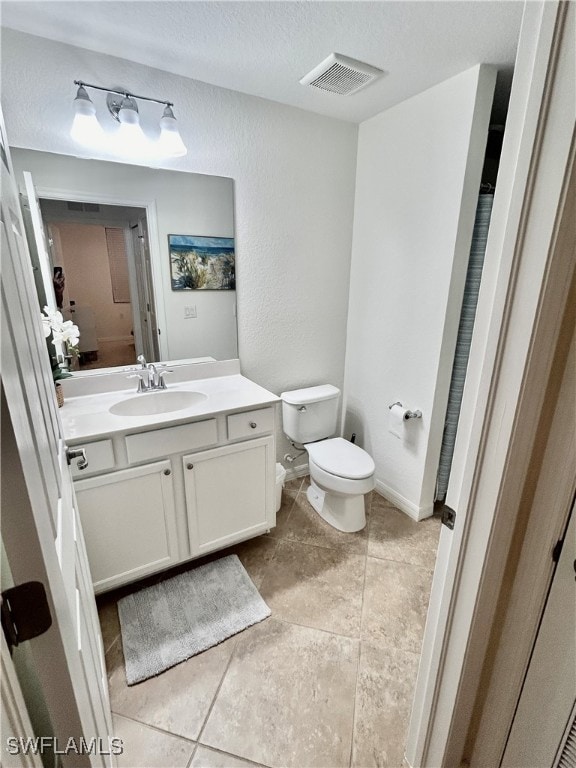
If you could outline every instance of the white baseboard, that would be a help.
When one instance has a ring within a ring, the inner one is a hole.
[[[286,478],[288,480],[305,476],[309,473],[308,462],[295,466],[291,466],[285,469],[287,473]]]
[[[381,495],[389,501],[396,507],[413,519],[419,521],[431,516],[433,513],[433,503],[424,507],[419,507],[411,502],[400,494],[381,481],[376,480],[375,485],[375,490]]]

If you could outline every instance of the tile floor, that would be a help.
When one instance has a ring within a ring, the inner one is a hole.
[[[273,613],[269,619],[152,679],[132,687],[126,685],[116,603],[129,587],[98,598],[106,656],[115,735],[124,740],[124,750],[118,768],[245,768],[260,766],[279,768],[402,767],[406,732],[440,528],[438,517],[415,523],[375,492],[367,497],[367,527],[357,534],[342,534],[325,524],[306,500],[307,478],[288,482],[276,527],[271,533],[216,554],[237,553]],[[186,566],[196,567],[203,559]]]

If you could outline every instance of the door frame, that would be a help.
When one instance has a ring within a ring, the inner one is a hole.
[[[94,194],[71,189],[48,187],[36,187],[38,198],[68,201],[73,200],[78,202],[141,208],[145,209],[148,226],[148,237],[151,256],[151,265],[154,294],[153,298],[158,322],[158,343],[160,359],[165,360],[169,359],[169,351],[167,347],[167,334],[162,330],[167,328],[165,303],[162,288],[164,283],[162,251],[160,245],[156,200],[128,199],[112,195]]]
[[[1,710],[2,726],[0,730],[2,737],[2,752],[8,749],[7,738],[17,739],[36,736],[33,730],[24,698],[4,634],[0,630],[1,658]],[[42,768],[42,763],[38,753],[32,750],[25,753],[23,749],[19,749],[13,757],[12,766],[20,768]]]
[[[526,494],[530,489],[532,463],[539,446],[540,430],[551,414],[544,396],[554,382],[553,361],[561,345],[574,267],[573,253],[563,240],[569,221],[568,184],[574,164],[574,97],[573,46],[568,28],[574,23],[575,3],[557,2],[526,3],[518,50],[517,64],[486,257],[492,256],[497,265],[483,277],[462,411],[464,419],[457,438],[454,468],[446,502],[457,510],[455,531],[442,530],[407,746],[407,759],[412,766],[458,765],[469,757],[471,730],[478,696],[492,676],[490,630],[499,619],[496,610],[515,543],[515,527],[525,513]],[[500,720],[499,732],[488,737],[494,752],[501,756],[518,697],[512,701],[498,701],[494,713]],[[559,531],[569,510],[556,498],[546,513]],[[534,633],[540,616],[523,615],[515,634]],[[573,467],[560,494],[569,497],[575,481]],[[524,670],[527,662],[508,645],[507,651]],[[546,590],[548,581],[543,577],[538,586]],[[499,758],[479,764],[499,765]]]

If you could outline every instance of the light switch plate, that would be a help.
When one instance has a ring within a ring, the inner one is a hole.
[[[197,313],[196,306],[185,306],[184,309],[184,318],[187,319],[195,318],[197,317]]]

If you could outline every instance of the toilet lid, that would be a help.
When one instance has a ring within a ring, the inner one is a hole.
[[[305,445],[309,456],[318,467],[331,474],[350,479],[363,479],[371,476],[375,470],[375,465],[373,460],[366,451],[342,438],[333,438]]]

